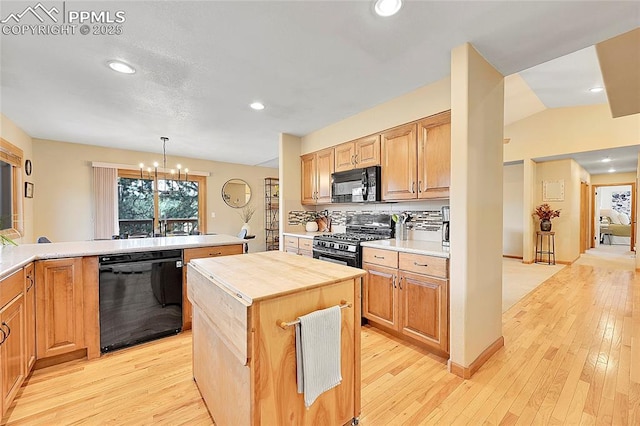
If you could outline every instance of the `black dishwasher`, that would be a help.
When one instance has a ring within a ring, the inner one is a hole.
[[[99,278],[100,336],[101,353],[108,352],[180,332],[182,327],[182,250],[159,250],[155,251],[100,256]]]

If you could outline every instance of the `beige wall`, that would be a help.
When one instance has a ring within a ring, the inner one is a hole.
[[[32,138],[8,118],[0,113],[0,136],[12,144],[23,150],[23,161],[31,160],[33,164],[33,175],[27,176],[24,171],[24,163],[22,169],[22,182],[18,182],[21,188],[20,192],[21,196],[19,201],[23,203],[23,218],[22,229],[23,237],[14,239],[18,243],[28,243],[33,241],[33,226],[34,198],[23,198],[24,193],[23,190],[24,186],[23,181],[35,183],[35,172],[39,166],[33,157],[33,151],[32,147],[33,143]]]
[[[382,131],[392,127],[435,114],[451,108],[450,79],[446,78],[435,83],[425,86],[360,113],[302,137],[301,153],[304,154],[352,140]]]
[[[536,167],[535,196],[536,206],[546,202],[554,209],[561,209],[560,217],[552,219],[552,229],[555,233],[555,252],[557,261],[567,263],[575,261],[580,256],[580,185],[582,169],[574,160],[568,159],[538,163]],[[543,181],[557,181],[564,180],[564,201],[543,201]],[[539,221],[536,216],[532,216],[534,233],[540,230]]]
[[[524,206],[524,164],[504,165],[503,184],[503,255],[523,258],[523,221],[522,221]]]
[[[510,138],[510,142],[504,146],[504,162],[517,161],[528,158],[535,158],[610,148],[635,145],[640,144],[640,114],[613,119],[610,113],[608,105],[599,105],[548,109],[505,127],[504,132],[504,138]]]
[[[93,223],[92,174],[91,161],[133,165],[161,160],[161,154],[156,154],[99,147],[46,140],[35,139],[33,143],[35,187],[35,208],[34,235],[47,235],[53,241],[70,241],[91,240],[93,236]],[[249,251],[264,251],[264,178],[278,176],[278,169],[201,160],[168,155],[167,164],[179,163],[193,171],[209,172],[211,175],[207,179],[206,208],[206,232],[233,235],[237,235],[243,223],[237,209],[226,206],[221,195],[221,188],[228,179],[238,178],[245,180],[252,189],[252,197],[250,203],[258,208],[250,222],[251,233],[257,237],[249,242]],[[215,213],[215,218],[211,218],[211,213]]]
[[[469,43],[453,49],[451,64],[451,107],[452,115],[451,150],[453,154],[451,168],[451,224],[450,295],[450,329],[451,335],[450,362],[468,368],[489,347],[502,337],[502,279],[503,179],[504,78]]]
[[[282,235],[282,231],[295,231],[289,228],[287,218],[288,212],[294,210],[302,210],[301,199],[301,168],[300,164],[301,142],[301,138],[287,134],[280,134],[279,153],[279,171],[280,195],[279,199],[280,205],[280,248],[282,251],[284,242]]]
[[[591,175],[591,185],[600,185],[604,184],[606,185],[622,183],[630,183],[636,181],[636,172],[631,172],[627,173],[609,173],[605,174]]]

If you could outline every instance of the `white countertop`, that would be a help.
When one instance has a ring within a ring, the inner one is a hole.
[[[362,242],[360,246],[391,250],[395,251],[434,256],[438,257],[449,258],[449,247],[443,247],[440,241],[436,242],[415,240],[405,240],[399,241],[393,238],[392,239],[380,240],[366,242]]]
[[[16,246],[0,246],[0,278],[5,276],[17,270],[32,261],[42,259],[50,259],[70,257],[95,256],[105,254],[109,254],[150,251],[165,249],[178,249],[236,244],[243,244],[247,241],[234,236],[224,235],[195,235],[193,236],[184,236],[111,240],[87,241],[53,243],[35,244],[23,244]]]

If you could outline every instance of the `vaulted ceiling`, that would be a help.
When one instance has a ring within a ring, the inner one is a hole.
[[[586,84],[599,78],[593,45],[639,26],[640,3],[623,1],[463,1],[457,2],[407,1],[398,15],[384,19],[373,14],[370,1],[163,1],[46,2],[45,7],[58,6],[60,18],[71,10],[124,11],[121,35],[81,34],[78,27],[73,35],[2,35],[0,56],[1,112],[35,138],[39,138],[161,153],[160,136],[169,136],[168,154],[253,165],[272,164],[278,153],[278,133],[305,134],[445,77],[450,74],[450,50],[468,41],[504,75],[521,73],[507,85],[517,89],[531,88],[539,99],[528,103],[521,114],[549,107],[607,102],[605,98],[563,89],[572,84]],[[35,3],[2,1],[0,16],[2,21]],[[109,59],[120,59],[136,67],[135,75],[117,74],[105,66]],[[248,105],[257,99],[267,105],[263,111],[252,111]],[[25,13],[20,24],[38,24],[36,18]],[[573,65],[580,63],[584,72],[577,76]],[[573,57],[558,59],[575,52]]]

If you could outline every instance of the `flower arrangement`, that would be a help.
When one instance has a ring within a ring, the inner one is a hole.
[[[551,209],[550,205],[546,203],[537,206],[534,212],[538,217],[541,221],[547,220],[549,221],[553,218],[560,216],[560,210],[555,210]]]
[[[246,206],[242,208],[242,210],[238,212],[239,216],[243,219],[244,223],[248,223],[254,214],[256,210],[256,207],[252,205],[246,205]]]

